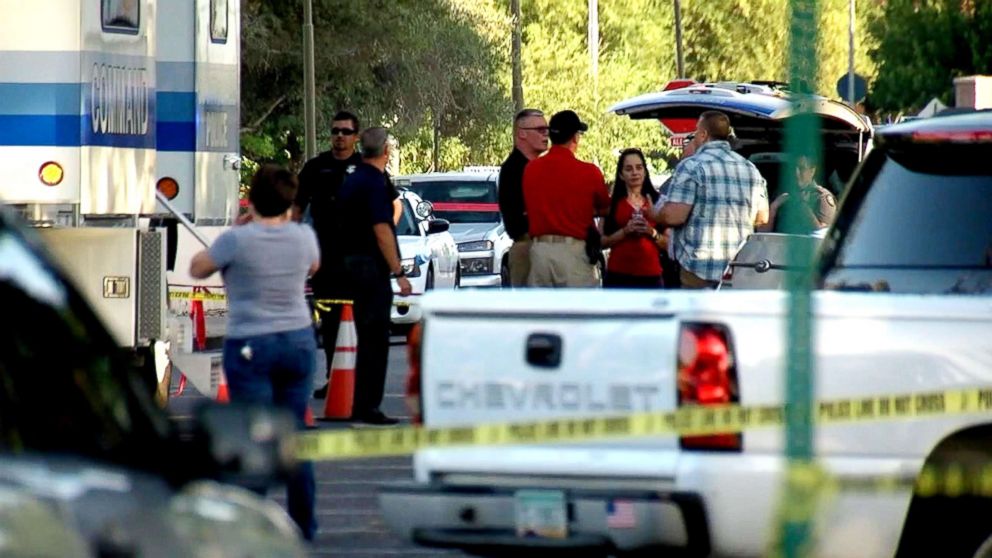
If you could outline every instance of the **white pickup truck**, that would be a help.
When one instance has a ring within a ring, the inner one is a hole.
[[[779,405],[784,398],[788,294],[782,291],[647,291],[631,292],[526,290],[510,292],[437,293],[426,298],[419,387],[424,424],[431,427],[670,410],[689,404]],[[815,392],[817,400],[992,386],[992,113],[932,118],[887,128],[852,180],[818,257],[817,291],[813,293]],[[428,449],[415,454],[413,482],[382,487],[380,502],[385,521],[400,535],[424,545],[459,548],[483,555],[628,555],[665,549],[680,555],[764,555],[777,541],[775,518],[784,480],[783,431],[774,429],[700,438],[652,437],[553,445]],[[923,497],[914,493],[914,483],[925,464],[957,463],[970,472],[992,464],[992,414],[967,414],[932,418],[814,427],[815,457],[831,476],[865,486],[896,479],[888,491],[839,490],[816,508],[811,556],[986,556],[992,546],[992,498],[972,495]]]

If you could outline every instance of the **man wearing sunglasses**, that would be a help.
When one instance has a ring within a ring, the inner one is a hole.
[[[299,188],[294,207],[293,215],[296,220],[310,220],[317,235],[320,247],[322,264],[320,269],[310,281],[314,299],[351,299],[344,282],[343,257],[340,250],[340,242],[344,231],[340,230],[339,220],[334,217],[338,191],[345,178],[354,172],[362,162],[361,156],[356,150],[359,134],[359,119],[348,111],[340,111],[332,118],[331,131],[331,150],[322,153],[307,162],[299,174]],[[327,363],[333,359],[342,306],[336,304],[321,315],[321,332]],[[314,391],[314,397],[321,398],[326,396],[327,385]]]
[[[509,252],[509,266],[511,286],[515,288],[525,287],[530,269],[530,238],[528,234],[529,224],[525,207],[522,186],[524,169],[529,161],[537,158],[548,149],[549,126],[543,112],[537,109],[525,108],[516,114],[513,124],[513,150],[501,166],[498,185],[499,205],[507,233],[514,240]]]

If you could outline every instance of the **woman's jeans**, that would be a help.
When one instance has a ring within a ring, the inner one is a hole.
[[[268,405],[292,410],[299,429],[305,429],[305,414],[313,388],[313,376],[316,365],[316,345],[312,328],[308,327],[303,329],[244,338],[225,338],[223,354],[223,365],[232,402]],[[313,463],[302,461],[287,483],[287,503],[289,514],[299,527],[305,539],[312,540],[317,530],[315,514],[315,481]]]

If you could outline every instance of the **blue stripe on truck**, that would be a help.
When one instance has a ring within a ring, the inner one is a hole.
[[[80,146],[81,126],[79,115],[20,115],[0,114],[0,146],[39,146],[76,147]]]
[[[169,152],[192,152],[196,150],[196,130],[194,122],[159,122],[157,125],[157,147],[158,151]]]
[[[225,152],[237,150],[239,106],[223,105],[197,106],[197,93],[160,91],[149,97],[149,132],[143,135],[94,133],[90,113],[92,107],[88,103],[90,84],[66,83],[0,83],[0,146],[48,146],[71,147],[87,145],[143,148],[174,152],[210,151]],[[225,130],[208,134],[209,119],[222,113]],[[197,129],[197,122],[202,120],[203,129]]]

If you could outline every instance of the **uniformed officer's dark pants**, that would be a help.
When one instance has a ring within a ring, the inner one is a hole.
[[[318,372],[319,376],[315,377],[315,385],[323,385],[320,376],[328,380],[335,351],[343,305],[336,301],[345,300],[350,300],[354,297],[349,292],[343,263],[339,257],[322,253],[321,268],[311,282],[314,290],[314,299],[318,301],[325,300],[335,300],[333,304],[325,304],[318,308],[321,320],[320,331],[322,344],[326,357],[326,369]]]
[[[390,332],[390,316],[393,294],[388,271],[374,258],[362,256],[350,256],[345,259],[345,267],[354,301],[354,314],[358,340],[353,416],[359,418],[378,409],[382,402],[388,363]]]

